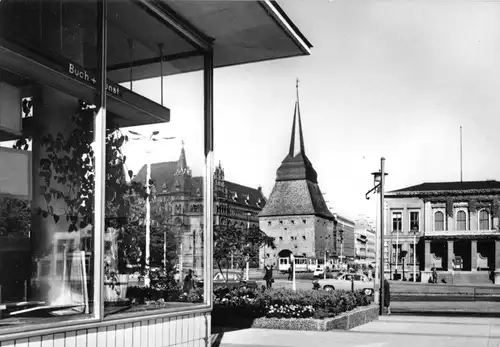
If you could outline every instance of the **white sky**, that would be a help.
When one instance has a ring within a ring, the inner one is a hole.
[[[306,152],[317,172],[320,186],[334,211],[354,219],[360,213],[375,217],[375,198],[365,201],[365,194],[373,185],[371,173],[380,168],[380,157],[385,156],[388,173],[387,189],[391,190],[428,181],[451,181],[460,179],[459,127],[463,125],[463,180],[500,179],[500,162],[496,155],[500,146],[500,97],[500,2],[447,0],[379,0],[281,0],[280,4],[297,26],[313,45],[311,56],[258,63],[215,70],[215,163],[221,160],[228,180],[255,187],[261,184],[267,198],[273,186],[276,170],[288,152],[295,98],[295,79],[300,78],[300,103]],[[177,136],[175,140],[156,145],[152,155],[152,162],[176,160],[180,152],[180,140],[184,139],[188,163],[196,176],[203,173],[203,93],[201,73],[165,78],[164,104],[172,110],[170,123],[155,127],[165,136]],[[149,80],[136,83],[133,90],[160,101],[160,80]],[[144,147],[135,144],[126,146],[131,168],[136,171],[144,161]]]

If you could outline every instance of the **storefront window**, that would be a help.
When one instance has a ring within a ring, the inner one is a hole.
[[[2,0],[0,10],[0,34],[2,48],[13,56],[20,53],[24,60],[4,59],[0,68],[0,281],[0,331],[13,327],[97,317],[99,302],[94,302],[94,292],[99,290],[104,304],[103,317],[146,313],[152,310],[185,310],[206,305],[206,235],[204,198],[205,194],[204,112],[203,55],[158,17],[135,2],[108,2],[106,139],[95,139],[96,93],[99,83],[99,28],[98,1],[26,1]],[[105,159],[104,216],[93,206],[96,195],[96,144],[105,140]],[[93,263],[102,259],[104,283],[102,288]],[[99,233],[104,235],[103,254],[96,254],[94,244],[100,245]],[[95,230],[96,220],[104,217],[104,230]],[[162,74],[164,78],[147,79]]]
[[[205,303],[204,292],[205,284],[204,271],[205,267],[204,230],[204,192],[203,113],[202,72],[168,77],[164,81],[164,106],[173,111],[169,123],[154,123],[131,127],[121,127],[119,121],[108,125],[110,142],[114,143],[107,159],[115,164],[107,174],[108,180],[106,187],[105,279],[104,288],[105,314],[113,316],[169,309],[190,308]],[[160,80],[148,80],[134,83],[134,92],[152,100],[161,100]],[[126,177],[125,181],[115,181],[120,177]]]
[[[93,198],[94,184],[93,147],[94,109],[77,99],[54,89],[42,86],[0,69],[0,97],[2,126],[0,132],[0,238],[0,330],[33,324],[92,317],[93,310],[94,272],[93,264],[94,250],[94,217]],[[31,85],[30,94],[25,96],[21,86]]]

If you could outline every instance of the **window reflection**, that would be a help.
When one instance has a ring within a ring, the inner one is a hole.
[[[36,100],[31,96],[17,99],[11,97],[7,107],[2,109],[1,118],[21,118],[20,132],[5,128],[0,131],[0,241],[0,327],[21,324],[26,324],[63,317],[75,317],[92,313],[93,291],[93,193],[94,189],[93,144],[93,109],[73,97],[50,88],[38,86],[31,90],[37,95]],[[8,82],[0,81],[2,85],[8,84],[14,89],[18,89],[15,76],[11,74]]]

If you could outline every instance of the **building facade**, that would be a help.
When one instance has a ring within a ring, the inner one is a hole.
[[[376,233],[371,223],[370,223],[365,219],[358,219],[355,223],[355,263],[367,265],[371,265],[375,262],[376,256]]]
[[[177,161],[156,163],[151,165],[151,179],[153,183],[153,206],[172,229],[179,241],[178,256],[181,273],[185,276],[188,270],[192,269],[197,276],[201,276],[203,269],[203,188],[203,176],[194,176],[188,165],[184,146]],[[213,178],[214,196],[214,225],[224,225],[237,228],[250,228],[258,225],[258,215],[267,202],[260,186],[256,189],[225,180],[225,173],[220,161],[214,172]],[[146,182],[146,166],[143,166],[133,179],[139,182]]]
[[[305,150],[299,104],[298,99],[296,100],[289,151],[277,171],[276,181],[267,203],[259,215],[260,229],[268,235],[275,238],[276,250],[265,247],[261,249],[260,266],[271,265],[278,266],[278,258],[293,255],[316,259],[333,258],[336,254],[336,236],[334,226],[335,218],[328,208],[318,185],[317,174],[307,156]]]
[[[498,230],[498,222],[500,203],[500,181],[469,181],[461,182],[425,183],[386,193],[387,225],[385,236],[385,272],[393,277],[396,271],[407,278],[418,272],[422,274],[421,281],[427,281],[433,268],[437,269],[441,278],[447,282],[462,283],[477,282],[481,283],[493,281],[499,283],[498,271],[500,267],[500,234]],[[492,270],[496,274],[493,279]],[[402,273],[405,266],[405,274]]]
[[[334,213],[334,230],[335,238],[337,242],[334,248],[334,253],[332,258],[336,260],[339,263],[353,263],[355,260],[355,222],[343,216]]]

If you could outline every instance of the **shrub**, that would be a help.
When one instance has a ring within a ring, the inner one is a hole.
[[[305,291],[295,291],[287,289],[279,289],[262,292],[235,289],[231,291],[227,289],[219,289],[214,292],[214,298],[215,310],[218,305],[232,308],[240,314],[253,318],[260,317],[291,318],[305,318],[309,317],[320,318],[332,317],[360,306],[364,306],[369,304],[368,298],[360,291],[353,292],[339,291],[328,292],[311,290]]]

